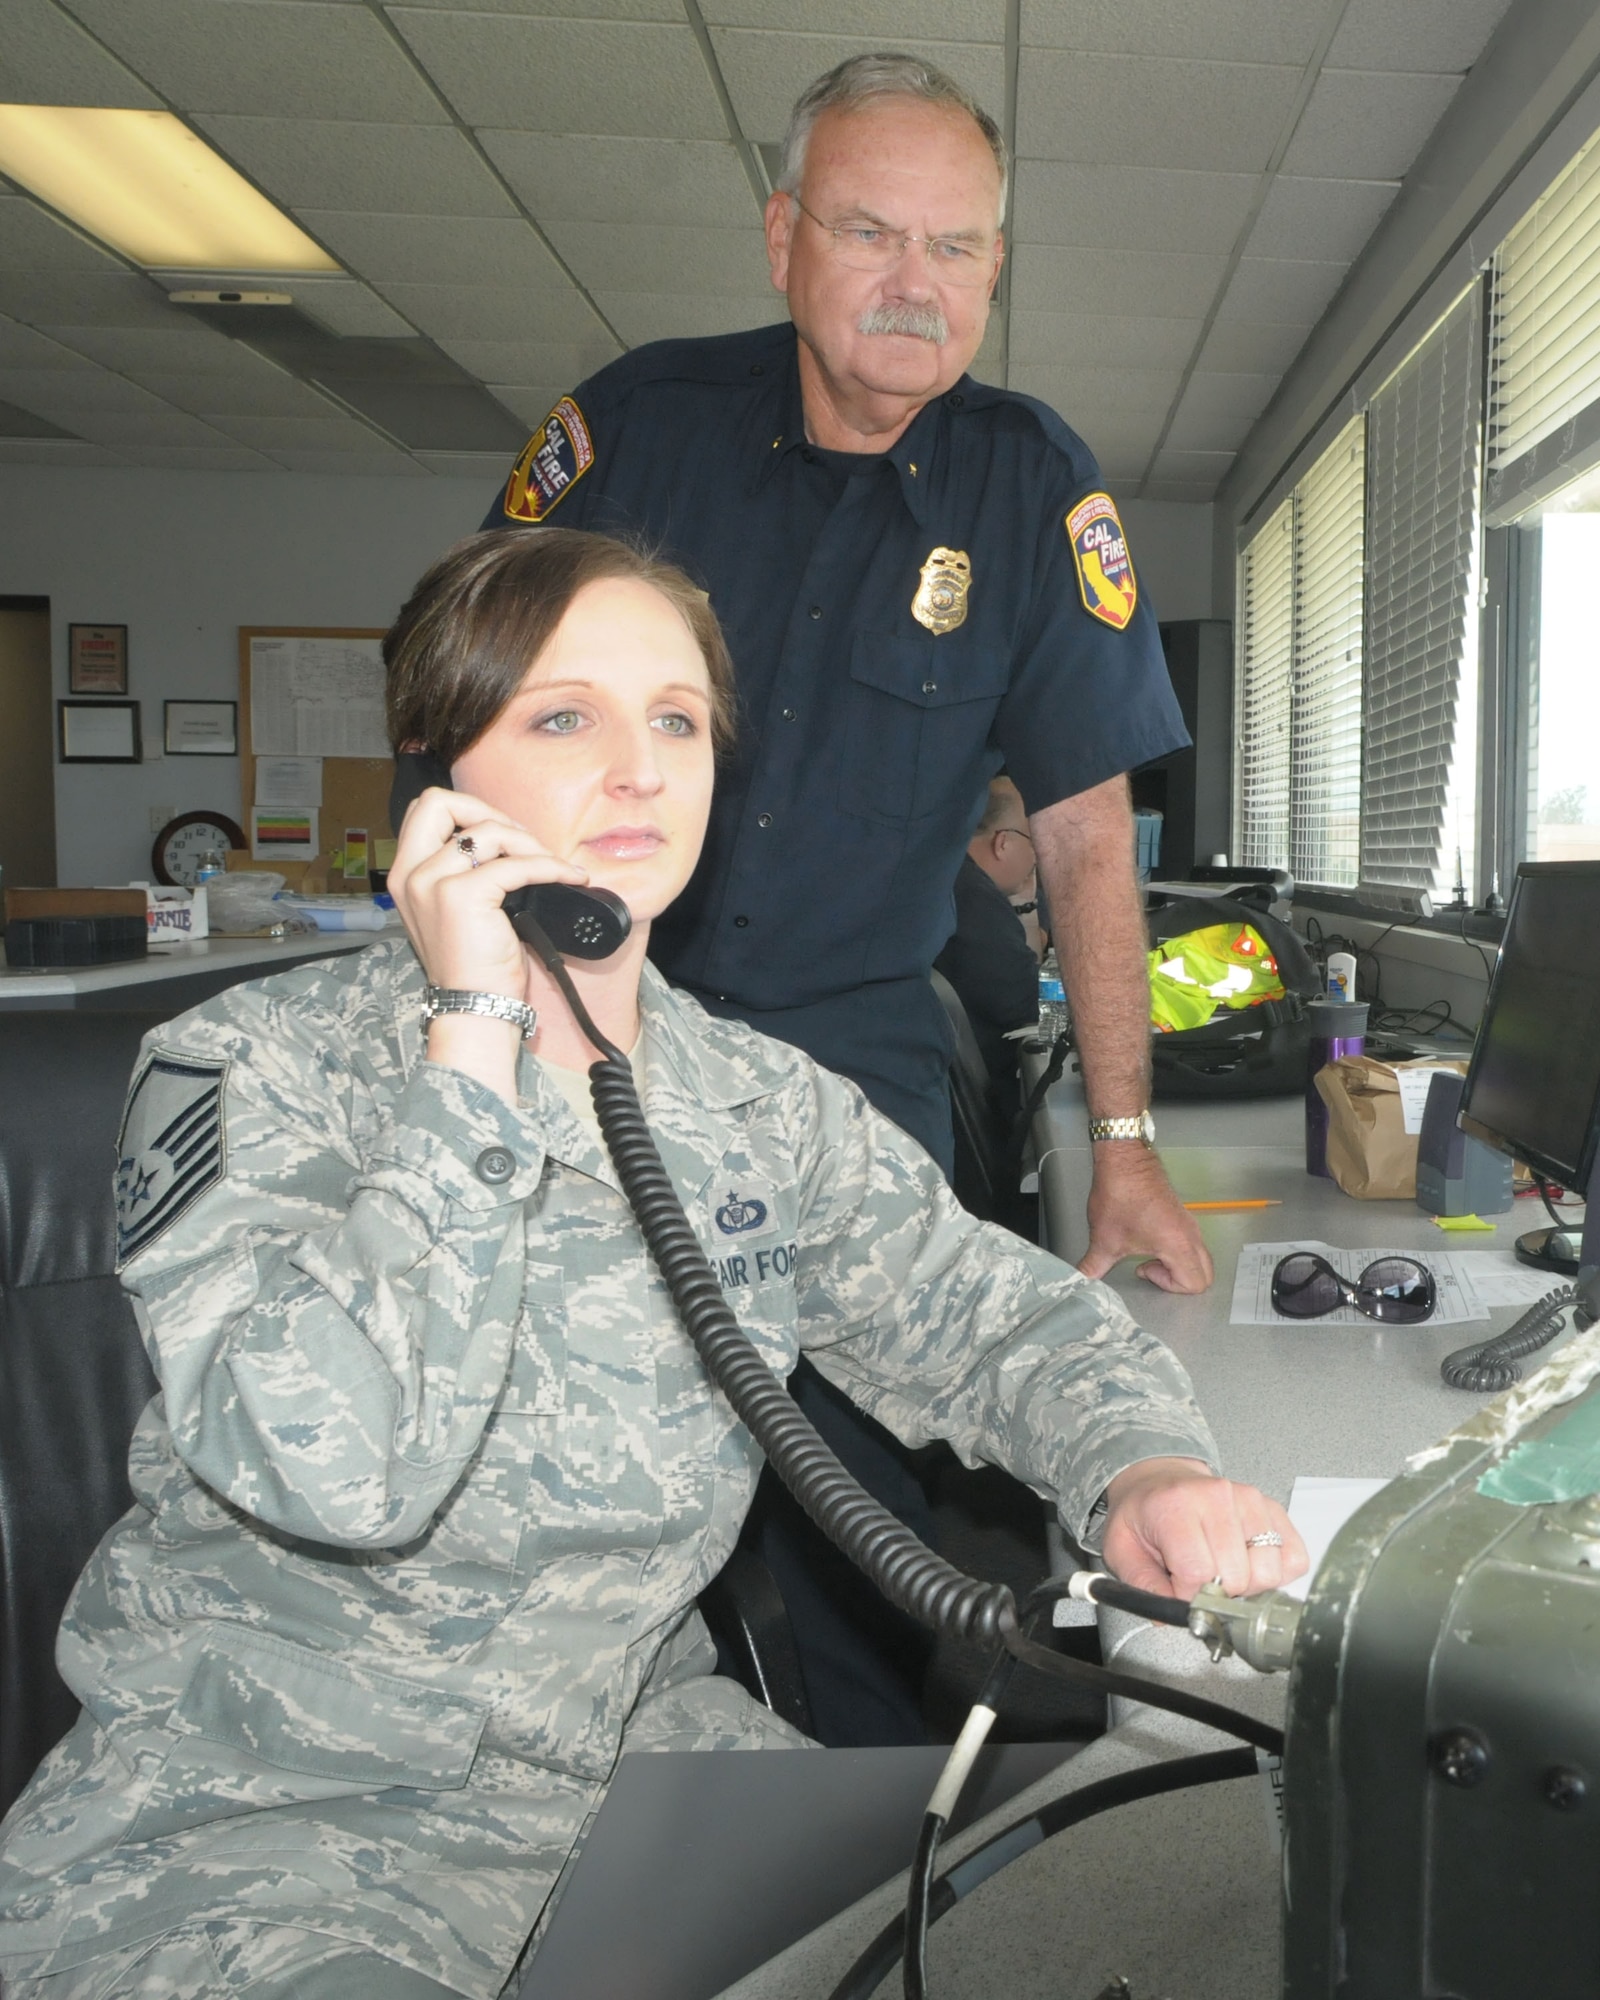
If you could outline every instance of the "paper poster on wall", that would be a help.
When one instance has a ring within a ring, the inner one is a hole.
[[[379,639],[257,636],[250,639],[251,737],[254,756],[388,758],[390,751],[385,724],[384,698],[385,676]]]
[[[251,852],[253,858],[264,860],[274,859],[311,860],[318,854],[318,811],[314,809],[268,808],[257,806],[251,812]]]
[[[321,757],[258,756],[255,765],[255,804],[264,807],[319,808],[323,802],[323,767]]]

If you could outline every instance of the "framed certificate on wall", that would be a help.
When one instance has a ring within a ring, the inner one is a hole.
[[[132,700],[92,702],[60,700],[58,704],[58,754],[60,763],[141,763],[140,703]]]
[[[70,624],[68,628],[68,682],[70,694],[126,696],[128,692],[128,629],[126,625]]]

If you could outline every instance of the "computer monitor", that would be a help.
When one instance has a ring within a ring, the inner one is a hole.
[[[1600,1128],[1600,860],[1522,864],[1518,871],[1502,941],[1464,1087],[1459,1120],[1462,1129],[1521,1158],[1542,1178],[1574,1191],[1592,1195]],[[1516,1251],[1524,1260],[1566,1273],[1579,1269],[1580,1247],[1573,1232],[1547,1229],[1519,1239]],[[1591,1199],[1581,1260],[1585,1266],[1600,1260],[1600,1218]]]

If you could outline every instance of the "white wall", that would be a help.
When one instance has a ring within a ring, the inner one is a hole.
[[[453,540],[477,527],[494,496],[494,480],[72,469],[0,465],[0,593],[39,594],[50,598],[56,693],[65,696],[67,627],[71,623],[125,624],[129,627],[130,695],[141,700],[146,761],[140,766],[56,766],[58,876],[63,885],[111,883],[149,875],[153,810],[214,808],[240,819],[240,783],[237,759],[161,758],[162,702],[169,698],[238,698],[237,633],[240,625],[386,626],[427,563]],[[1210,616],[1211,509],[1206,506],[1130,501],[1124,511],[1139,576],[1163,620]]]
[[[164,698],[238,698],[237,637],[240,625],[386,626],[427,563],[451,542],[476,528],[494,497],[494,481],[407,478],[0,467],[0,593],[41,594],[50,598],[56,693],[65,696],[68,623],[126,624],[129,629],[129,694],[140,699],[146,762],[137,766],[56,766],[58,876],[63,885],[111,883],[150,875],[151,809],[213,807],[240,818],[238,760],[160,756]]]

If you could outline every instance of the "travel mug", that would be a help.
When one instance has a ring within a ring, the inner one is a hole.
[[[1326,1149],[1328,1110],[1315,1085],[1315,1076],[1327,1064],[1343,1056],[1363,1054],[1369,1004],[1325,999],[1311,1002],[1308,1009],[1311,1031],[1305,1098],[1306,1172],[1327,1178]]]

